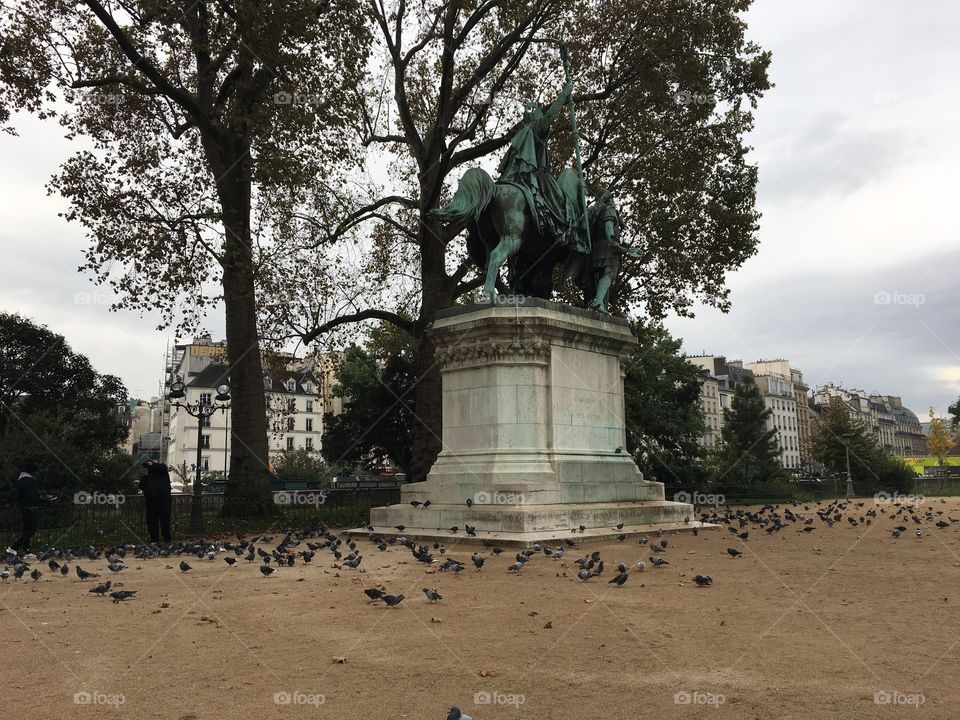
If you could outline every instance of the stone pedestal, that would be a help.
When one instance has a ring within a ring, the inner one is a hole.
[[[532,541],[569,537],[571,528],[587,527],[591,535],[612,530],[620,522],[632,530],[679,526],[694,513],[690,505],[664,501],[663,484],[645,481],[625,449],[624,368],[636,342],[625,320],[541,300],[505,296],[493,304],[456,307],[440,312],[432,328],[442,379],[443,404],[442,449],[425,482],[408,484],[401,489],[402,504],[371,509],[371,524],[380,532],[394,532],[394,526],[406,525],[405,534],[424,537],[445,536],[451,526],[476,525],[479,537]],[[431,503],[426,509],[409,505],[414,500]]]

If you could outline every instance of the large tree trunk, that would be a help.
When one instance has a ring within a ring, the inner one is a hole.
[[[273,511],[269,477],[266,406],[257,322],[257,311],[250,225],[251,184],[250,177],[250,160],[247,143],[235,138],[231,146],[221,156],[221,162],[213,165],[218,173],[218,187],[222,208],[225,234],[223,268],[223,283],[229,375],[231,390],[231,442],[230,467],[226,483],[223,510],[225,516],[265,516]]]
[[[425,478],[442,448],[442,393],[440,373],[434,355],[434,346],[428,331],[435,318],[437,310],[453,305],[453,283],[446,273],[445,262],[446,243],[443,229],[434,221],[426,219],[426,212],[436,204],[439,173],[434,172],[421,179],[421,216],[420,231],[422,296],[420,317],[417,322],[418,347],[417,356],[415,402],[415,423],[412,435],[411,481],[421,481]]]

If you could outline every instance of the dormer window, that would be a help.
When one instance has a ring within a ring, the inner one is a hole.
[[[265,390],[269,391],[272,390],[272,378],[268,375],[264,375],[263,381]]]
[[[308,380],[304,383],[303,387],[306,394],[313,394],[314,390],[314,387],[312,382]]]
[[[292,393],[296,391],[296,384],[295,380],[291,378],[286,383],[286,387],[287,391]]]

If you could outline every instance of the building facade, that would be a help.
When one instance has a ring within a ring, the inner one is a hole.
[[[775,430],[781,465],[788,469],[798,469],[803,465],[810,434],[807,388],[803,381],[802,374],[785,360],[761,361],[746,364],[739,360],[727,360],[724,356],[703,355],[687,357],[688,361],[701,368],[701,401],[704,407],[706,425],[703,444],[706,448],[718,443],[724,420],[723,411],[730,406],[737,386],[747,378],[752,378],[757,385],[771,414],[767,421],[768,429]],[[711,426],[714,392],[717,400],[717,428],[715,434]]]
[[[900,396],[868,394],[858,389],[846,389],[830,382],[814,389],[813,404],[821,410],[829,405],[831,401],[838,401],[851,417],[860,422],[871,432],[878,445],[889,453],[907,457],[924,455],[927,447],[921,424],[916,414],[904,406]]]
[[[267,403],[268,450],[271,459],[285,450],[303,450],[320,453],[324,408],[322,386],[311,371],[298,368],[299,363],[291,363],[292,369],[265,370],[263,379]],[[222,410],[207,418],[194,418],[168,401],[164,405],[162,428],[164,462],[174,470],[174,474],[186,474],[189,479],[195,471],[199,446],[201,472],[228,473],[232,440],[230,409]],[[167,385],[180,378],[185,384],[184,403],[213,402],[217,394],[217,386],[229,381],[229,367],[226,363],[226,343],[213,343],[207,338],[199,338],[199,343],[177,346],[168,365]]]

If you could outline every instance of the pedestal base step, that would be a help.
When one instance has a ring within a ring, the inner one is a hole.
[[[477,539],[530,543],[541,541],[552,541],[575,536],[596,538],[615,537],[622,532],[626,534],[653,532],[658,529],[687,529],[700,525],[693,520],[693,508],[690,504],[658,501],[502,506],[431,505],[426,508],[400,504],[371,509],[371,525],[381,534],[429,538],[459,539],[466,538],[465,525],[475,526]],[[360,527],[359,533],[370,532]],[[623,523],[622,531],[615,527]],[[585,532],[578,532],[582,525]]]
[[[485,541],[501,547],[529,547],[535,543],[561,544],[567,537],[578,543],[585,541],[611,541],[624,534],[630,539],[662,532],[690,531],[694,528],[705,529],[717,528],[713,524],[692,521],[688,523],[674,522],[642,525],[626,526],[621,530],[613,528],[586,528],[583,533],[568,530],[564,532],[552,531],[522,533],[477,531],[475,536],[468,536],[461,530],[457,533],[452,533],[446,529],[434,530],[422,528],[405,528],[404,533],[399,533],[395,527],[383,527],[373,526],[374,533],[380,537],[401,536],[411,539],[420,544],[429,544],[440,541],[447,545],[482,546]],[[355,528],[346,531],[348,535],[365,536],[370,534],[369,528]]]

